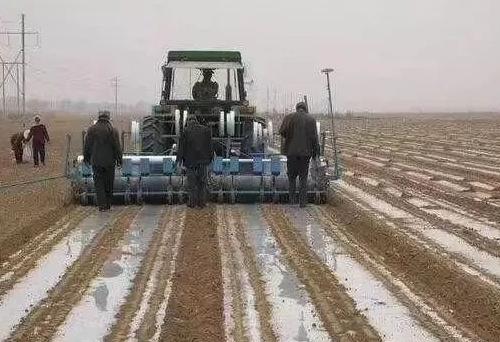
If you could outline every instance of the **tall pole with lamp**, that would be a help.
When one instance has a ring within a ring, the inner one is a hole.
[[[331,136],[332,144],[334,155],[334,163],[335,163],[334,167],[335,175],[338,179],[339,175],[340,177],[339,173],[338,158],[336,144],[336,140],[337,138],[335,132],[334,114],[333,109],[332,98],[329,74],[335,71],[331,68],[325,68],[320,71],[326,75],[327,82],[327,86],[329,105],[328,109],[331,119]]]

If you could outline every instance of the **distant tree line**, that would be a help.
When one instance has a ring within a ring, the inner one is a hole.
[[[79,114],[97,113],[97,111],[105,109],[115,112],[115,104],[111,102],[89,102],[81,100],[77,101],[67,99],[50,101],[52,100],[28,99],[26,102],[26,110],[28,113],[41,112],[59,112]],[[152,104],[142,101],[132,104],[118,103],[118,109],[119,113],[128,114],[141,115],[150,113]],[[17,115],[17,97],[6,97],[6,111],[8,115]],[[3,107],[2,100],[0,96],[0,115],[2,115]]]

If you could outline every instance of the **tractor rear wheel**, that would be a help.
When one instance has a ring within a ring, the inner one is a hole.
[[[164,134],[161,123],[159,122],[158,118],[151,116],[144,118],[141,129],[142,143],[142,152],[151,153],[151,154],[160,155],[165,151],[164,140],[161,136]]]

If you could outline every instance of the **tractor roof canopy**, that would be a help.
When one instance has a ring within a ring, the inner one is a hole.
[[[172,68],[200,68],[223,69],[242,69],[241,56],[240,52],[236,51],[168,51],[167,67]]]

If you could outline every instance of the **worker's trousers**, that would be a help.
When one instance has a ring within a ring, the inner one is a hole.
[[[203,164],[192,166],[186,168],[187,181],[187,185],[189,198],[187,203],[189,207],[196,207],[194,206],[205,207],[207,200],[207,165]]]
[[[23,161],[23,151],[22,144],[21,146],[17,146],[13,148],[14,153],[16,161],[17,164],[21,164]]]
[[[96,191],[98,205],[100,210],[105,210],[110,208],[112,203],[114,182],[115,170],[114,166],[105,167],[97,166],[92,166],[95,191]]]
[[[39,161],[40,163],[41,161],[42,165],[45,165],[45,145],[33,144],[33,156],[34,164],[35,166],[39,165]]]
[[[300,206],[305,206],[307,202],[307,181],[309,168],[310,156],[287,156],[287,171],[289,183],[289,195],[290,203],[295,203],[296,181],[297,177],[299,177],[299,202]]]

